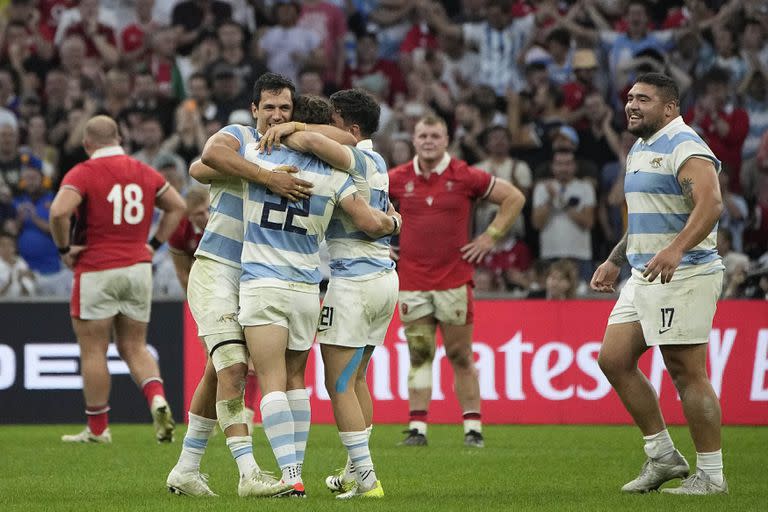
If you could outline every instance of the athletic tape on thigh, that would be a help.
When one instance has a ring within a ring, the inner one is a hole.
[[[411,363],[408,378],[408,386],[414,389],[426,389],[432,387],[432,362],[434,358],[436,348],[435,343],[435,326],[426,324],[415,324],[405,327],[405,334],[408,345]]]
[[[248,360],[248,353],[247,348],[244,342],[240,340],[228,340],[217,344],[210,350],[210,356],[215,369],[217,372],[239,363],[247,364]]]
[[[221,400],[216,402],[216,410],[220,427],[224,432],[230,425],[246,424],[245,407],[243,397],[227,400]]]
[[[361,347],[356,349],[354,354],[343,370],[336,382],[335,387],[336,392],[341,393],[346,391],[350,380],[353,374],[360,364],[365,348]]]

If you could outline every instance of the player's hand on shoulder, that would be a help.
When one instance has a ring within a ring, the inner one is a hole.
[[[298,201],[310,197],[313,184],[294,175],[300,170],[293,166],[280,166],[271,172],[269,180],[265,186],[274,193],[291,201]]]
[[[296,125],[292,122],[285,122],[273,126],[269,128],[259,141],[259,148],[261,152],[271,153],[272,149],[279,149],[281,144],[281,139],[290,135],[296,130]]]
[[[619,275],[621,268],[610,261],[605,261],[596,269],[590,282],[590,288],[595,291],[603,293],[614,293],[615,291],[614,285]]]

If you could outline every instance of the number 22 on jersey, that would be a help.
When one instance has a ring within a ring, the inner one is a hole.
[[[134,225],[139,224],[144,218],[143,192],[140,186],[134,183],[130,183],[124,187],[120,184],[115,184],[112,188],[107,196],[107,201],[113,205],[113,225],[121,225],[124,219],[127,224]]]

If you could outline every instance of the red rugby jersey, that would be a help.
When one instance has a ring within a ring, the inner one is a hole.
[[[472,282],[473,266],[462,259],[461,248],[470,241],[471,219],[474,200],[488,197],[496,178],[484,171],[469,166],[463,161],[447,156],[428,179],[415,171],[414,160],[390,170],[390,196],[398,205],[398,210],[403,218],[403,226],[400,236],[400,258],[397,266],[401,290],[444,290],[458,287]]]
[[[125,154],[119,145],[97,150],[90,159],[75,166],[64,177],[61,187],[70,187],[84,198],[78,209],[72,240],[72,245],[87,245],[76,262],[76,272],[95,271],[128,266],[141,262],[151,262],[152,255],[146,246],[156,198],[170,186],[159,173],[147,165]]]
[[[203,230],[199,230],[190,222],[188,217],[184,217],[180,222],[176,229],[168,240],[169,249],[178,253],[183,253],[193,257],[204,232]]]

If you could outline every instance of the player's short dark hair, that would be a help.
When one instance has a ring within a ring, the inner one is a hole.
[[[277,94],[284,89],[290,90],[292,103],[296,103],[296,91],[295,86],[292,81],[285,76],[269,72],[262,74],[255,82],[253,87],[252,100],[253,103],[258,106],[263,91],[268,91]]]
[[[299,95],[294,103],[293,115],[292,118],[294,121],[312,124],[330,124],[332,119],[333,108],[330,101],[322,97],[313,95]]]
[[[362,137],[369,137],[377,131],[379,126],[380,110],[380,106],[371,94],[361,89],[347,89],[335,93],[330,96],[331,103],[335,112],[339,114],[346,124],[358,124]]]
[[[571,37],[570,33],[567,29],[561,28],[556,28],[549,32],[546,38],[546,42],[557,42],[563,46],[570,47],[571,41]]]
[[[673,102],[679,105],[680,99],[680,94],[678,84],[670,77],[661,73],[652,72],[640,75],[636,80],[635,83],[642,83],[654,86],[659,91],[660,95],[665,102]]]

